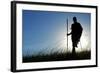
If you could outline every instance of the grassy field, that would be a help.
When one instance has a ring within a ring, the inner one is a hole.
[[[82,51],[84,52],[79,52],[73,55],[72,53],[58,53],[56,52],[52,54],[47,55],[49,54],[47,54],[43,55],[45,54],[39,55],[33,56],[35,55],[27,57],[23,57],[23,63],[34,62],[39,62],[52,61],[62,61],[67,60],[65,61],[70,60],[78,60],[91,59],[91,52],[89,51]]]

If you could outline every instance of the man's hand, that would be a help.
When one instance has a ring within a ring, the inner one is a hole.
[[[70,34],[67,34],[68,37]]]
[[[71,35],[71,33],[68,33],[67,36]]]
[[[66,34],[68,35],[67,36],[71,35],[73,33],[71,32]]]

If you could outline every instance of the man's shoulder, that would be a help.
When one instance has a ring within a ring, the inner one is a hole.
[[[77,25],[82,27],[80,23],[78,22],[77,21]]]
[[[78,22],[76,23],[80,25],[80,23]]]
[[[72,26],[76,24],[74,23],[72,23]]]

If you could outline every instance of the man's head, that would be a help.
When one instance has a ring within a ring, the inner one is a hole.
[[[77,23],[77,18],[75,17],[73,17],[74,24],[76,21]]]

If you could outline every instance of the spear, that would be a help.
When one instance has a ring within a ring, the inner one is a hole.
[[[67,35],[68,33],[68,17],[67,19]],[[67,36],[67,52],[68,50],[68,34]]]

